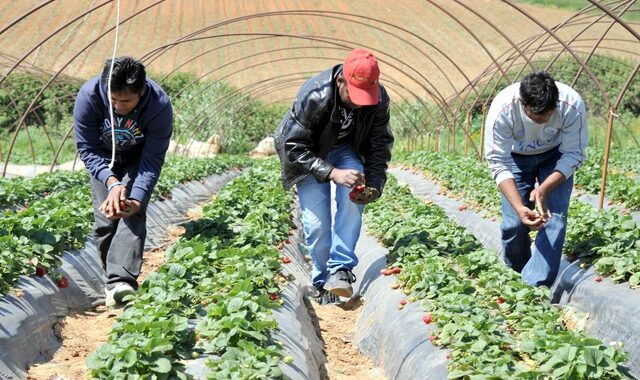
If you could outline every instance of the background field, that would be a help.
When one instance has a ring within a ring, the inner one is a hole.
[[[423,87],[434,88],[446,98],[467,83],[465,77],[474,78],[492,62],[491,55],[497,58],[512,47],[503,37],[483,20],[452,0],[440,1],[407,0],[399,1],[242,1],[168,0],[159,2],[147,1],[121,1],[121,21],[137,12],[141,13],[121,26],[118,53],[141,57],[158,47],[204,28],[224,24],[198,35],[200,40],[179,45],[147,64],[152,72],[168,73],[177,68],[213,79],[223,78],[239,89],[284,74],[302,73],[288,78],[291,86],[282,82],[282,90],[256,95],[274,101],[285,100],[293,95],[302,78],[340,61],[349,47],[364,46],[376,52],[382,61],[382,69],[390,89],[403,97],[428,96]],[[0,35],[1,52],[14,57],[25,57],[25,62],[49,70],[64,69],[63,73],[74,77],[87,78],[98,73],[105,59],[112,54],[114,32],[108,33],[94,45],[83,49],[115,24],[115,2],[109,2],[87,16],[81,16],[85,11],[104,3],[99,1],[58,0],[35,13]],[[516,43],[543,31],[540,27],[507,4],[494,0],[476,0],[461,2],[492,23]],[[570,17],[574,11],[516,3],[545,25],[551,27]],[[6,25],[41,2],[2,0],[0,4],[0,25]],[[332,16],[347,18],[353,21],[332,18],[327,14],[305,15],[263,15],[267,13],[302,10],[342,12],[375,19],[381,22],[349,16]],[[30,50],[54,31],[75,18],[79,19],[26,56]],[[259,38],[265,33],[315,37],[326,41],[287,37]],[[620,41],[615,44],[613,53],[624,54],[625,42]],[[583,26],[578,25],[562,31],[566,38]],[[608,34],[628,38],[618,27]],[[391,24],[415,34],[418,38],[382,22]],[[253,37],[232,35],[240,33],[256,33]],[[592,38],[597,34],[593,31],[580,38]],[[398,35],[391,35],[371,27],[378,27]],[[483,49],[470,31],[485,45]],[[331,46],[332,41],[343,46]]]

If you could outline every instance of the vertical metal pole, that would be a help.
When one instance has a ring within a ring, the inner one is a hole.
[[[487,105],[485,103],[482,108],[482,118],[480,136],[480,161],[484,160],[484,143],[485,127],[486,117],[488,109]]]
[[[436,129],[435,134],[435,152],[439,152],[439,129]]]
[[[600,192],[599,197],[599,201],[598,205],[599,209],[603,208],[605,190],[606,188],[606,183],[608,167],[608,162],[610,150],[610,146],[612,137],[613,121],[615,116],[617,116],[615,113],[615,108],[611,107],[609,110],[608,124],[606,141],[605,144],[604,159],[602,167],[602,174]]]
[[[451,135],[452,136],[451,143],[451,152],[455,153],[456,147],[456,138],[455,134],[456,130],[455,131],[456,121],[456,117],[454,116],[452,120]]]
[[[466,157],[468,153],[468,149],[470,132],[470,111],[467,111],[466,115],[465,134],[464,154],[465,158]]]

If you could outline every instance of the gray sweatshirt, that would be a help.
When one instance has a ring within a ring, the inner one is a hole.
[[[588,142],[587,125],[587,115],[584,102],[578,93],[570,87],[560,82],[556,82],[559,92],[559,97],[556,110],[546,124],[538,124],[532,121],[525,113],[519,93],[520,82],[511,85],[502,90],[494,99],[488,112],[485,127],[485,145],[486,157],[494,179],[498,184],[507,179],[514,177],[511,171],[512,158],[510,153],[516,153],[524,155],[536,155],[558,147],[562,155],[556,165],[555,170],[563,174],[566,179],[570,177],[586,158],[585,151]]]

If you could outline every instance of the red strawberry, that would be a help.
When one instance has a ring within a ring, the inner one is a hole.
[[[501,304],[503,304],[506,300],[502,297],[497,297],[496,299],[496,303]]]
[[[433,343],[437,338],[438,337],[434,335],[430,335],[429,337],[429,341]]]
[[[430,324],[433,320],[433,316],[430,314],[425,314],[423,317],[423,322],[426,324]]]
[[[279,298],[278,294],[273,293],[269,293],[269,298],[271,301],[275,301],[279,299]]]
[[[404,305],[403,306],[407,304],[407,301],[405,299],[401,299],[403,300],[400,300],[400,305]]]
[[[391,270],[393,274],[397,274],[401,273],[401,268],[399,267],[395,267],[391,269]]]
[[[359,194],[363,193],[365,189],[365,185],[357,185],[350,191],[349,196],[352,200],[356,199]]]
[[[612,205],[613,203],[613,201],[609,200],[608,202],[607,200],[607,205]]]
[[[290,257],[285,256],[285,257],[282,258],[282,263],[287,264],[291,263],[292,261]]]
[[[66,277],[63,276],[58,280],[57,285],[61,288],[67,288],[69,284],[68,281]]]
[[[594,280],[597,282],[601,282],[602,281],[602,277],[600,276],[596,276]]]
[[[290,244],[291,243],[290,239],[287,238],[285,241],[285,244]]]
[[[119,205],[120,210],[124,212],[127,212],[129,209],[128,205],[124,202],[125,201],[120,200]]]
[[[388,276],[392,274],[392,270],[390,269],[385,268],[380,271],[381,274],[385,276]]]
[[[458,211],[465,211],[467,208],[467,206],[463,205],[461,205],[457,207]]]
[[[36,275],[41,277],[46,275],[47,271],[46,268],[45,268],[41,266],[36,266]]]

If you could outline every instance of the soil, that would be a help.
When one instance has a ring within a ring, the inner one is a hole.
[[[375,366],[370,359],[360,352],[353,342],[354,333],[356,322],[361,312],[362,298],[339,306],[331,305],[321,306],[313,302],[311,311],[325,347],[325,354],[327,358],[325,377],[334,380],[380,380],[385,379],[383,370]]]
[[[70,315],[64,321],[62,328],[62,345],[56,352],[54,356],[49,362],[33,365],[30,369],[27,376],[27,380],[77,380],[90,378],[85,359],[101,345],[106,343],[113,324],[118,316],[122,313],[122,309],[112,309],[101,305],[93,309]],[[167,233],[168,240],[165,245],[157,249],[145,252],[143,260],[142,272],[139,278],[139,283],[143,282],[145,277],[151,272],[156,271],[162,264],[166,249],[184,233],[184,227],[171,227]],[[194,216],[198,214],[197,210],[193,212]]]

